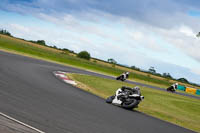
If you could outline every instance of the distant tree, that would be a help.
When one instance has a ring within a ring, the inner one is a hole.
[[[85,59],[90,60],[90,58],[91,58],[89,53],[86,51],[82,51],[78,53],[77,56],[77,57]]]
[[[75,52],[66,48],[61,49],[66,52],[75,53]]]
[[[114,59],[113,59],[111,58],[107,60],[108,62],[112,64],[112,65],[114,68],[117,63]]]
[[[11,33],[10,33],[6,30],[1,29],[0,31],[0,35],[1,34],[9,36],[12,36]]]
[[[159,73],[155,73],[155,75],[159,76],[163,76]]]
[[[107,60],[109,63],[113,64],[117,64],[117,62],[113,59],[111,58]]]
[[[61,49],[63,52],[61,53],[69,54],[70,52],[70,50],[65,48]]]
[[[37,40],[36,43],[42,45],[46,45],[45,41],[43,40]]]
[[[77,54],[72,50],[70,50],[70,53]]]
[[[200,31],[196,36],[196,37],[200,37]]]
[[[173,77],[169,74],[171,73],[163,73],[162,76],[166,78],[171,78]]]
[[[111,58],[107,60],[109,61],[108,62],[112,64],[113,67],[115,67],[115,66],[117,63],[118,62]]]
[[[155,68],[151,66],[149,69],[149,72],[155,74],[156,72]]]
[[[139,68],[135,66],[131,66],[130,68],[135,70],[139,70],[140,72],[140,69]]]
[[[178,80],[178,81],[186,83],[190,83],[189,82],[187,79],[183,78],[176,79]]]
[[[64,51],[66,51],[70,52],[70,50],[66,48],[61,49]]]
[[[58,49],[54,44],[53,48]]]
[[[129,67],[132,69],[136,69],[136,67],[134,66]]]

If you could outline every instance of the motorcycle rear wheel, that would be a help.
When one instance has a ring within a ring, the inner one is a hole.
[[[131,99],[131,101],[127,102],[123,102],[122,105],[123,108],[128,109],[132,109],[138,106],[139,102],[139,101],[135,99]]]
[[[167,91],[174,92],[175,92],[174,88],[171,86],[167,88]]]

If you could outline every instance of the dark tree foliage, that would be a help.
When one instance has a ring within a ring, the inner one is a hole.
[[[140,68],[139,68],[135,66],[132,66],[129,68],[140,71]]]
[[[35,43],[42,45],[44,45],[45,47],[46,44],[44,40],[37,40],[37,42]]]
[[[6,30],[2,30],[4,29],[0,30],[0,34],[7,35],[8,36],[12,36],[11,33],[10,33]]]
[[[163,75],[162,76],[166,78],[171,78],[172,80],[172,75],[171,77],[170,73],[163,73]]]
[[[114,59],[110,58],[109,60],[108,58],[108,62],[112,64],[117,64],[117,63]]]
[[[114,59],[110,58],[109,60],[108,58],[108,62],[112,64],[112,67],[115,67],[117,63]]]
[[[86,51],[82,51],[78,53],[77,56],[77,57],[82,58],[87,60],[91,60],[89,59],[91,58],[89,53]]]
[[[198,35],[197,33],[196,37],[200,37],[200,32],[198,32]]]
[[[155,74],[156,72],[156,71],[154,67],[150,67],[149,70],[150,73]]]
[[[154,75],[159,76],[163,76],[159,73],[155,73]]]
[[[66,48],[61,49],[66,52],[75,53],[75,52]]]
[[[55,45],[51,48],[53,48],[58,49]]]
[[[190,83],[189,82],[187,79],[183,78],[179,78],[178,81],[186,83]]]
[[[35,41],[31,40],[28,42],[36,43],[40,45],[46,46],[46,44],[44,40],[39,40]]]

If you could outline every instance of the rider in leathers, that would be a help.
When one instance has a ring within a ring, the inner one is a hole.
[[[129,90],[134,94],[136,94],[141,95],[140,88],[136,86],[137,87],[132,88],[123,86],[124,87],[119,88],[116,92],[116,96],[117,100],[124,100],[120,98],[122,97],[124,92],[126,91],[124,90]]]

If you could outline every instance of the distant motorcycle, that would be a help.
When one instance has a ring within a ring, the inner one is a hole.
[[[117,80],[125,81],[129,76],[129,72],[125,72],[124,74],[123,72],[120,76],[116,77],[116,81]]]
[[[107,98],[106,101],[108,103],[116,105],[126,109],[130,109],[137,108],[139,103],[144,99],[144,96],[143,96],[139,94],[135,94],[129,90],[125,90],[122,94],[119,95],[121,96],[118,96],[114,95]]]
[[[167,91],[171,92],[175,92],[178,86],[178,83],[174,83],[176,84],[172,84],[169,88],[168,86]]]
[[[171,86],[167,88],[167,91],[171,92],[175,92],[176,91],[174,87],[172,86]]]

